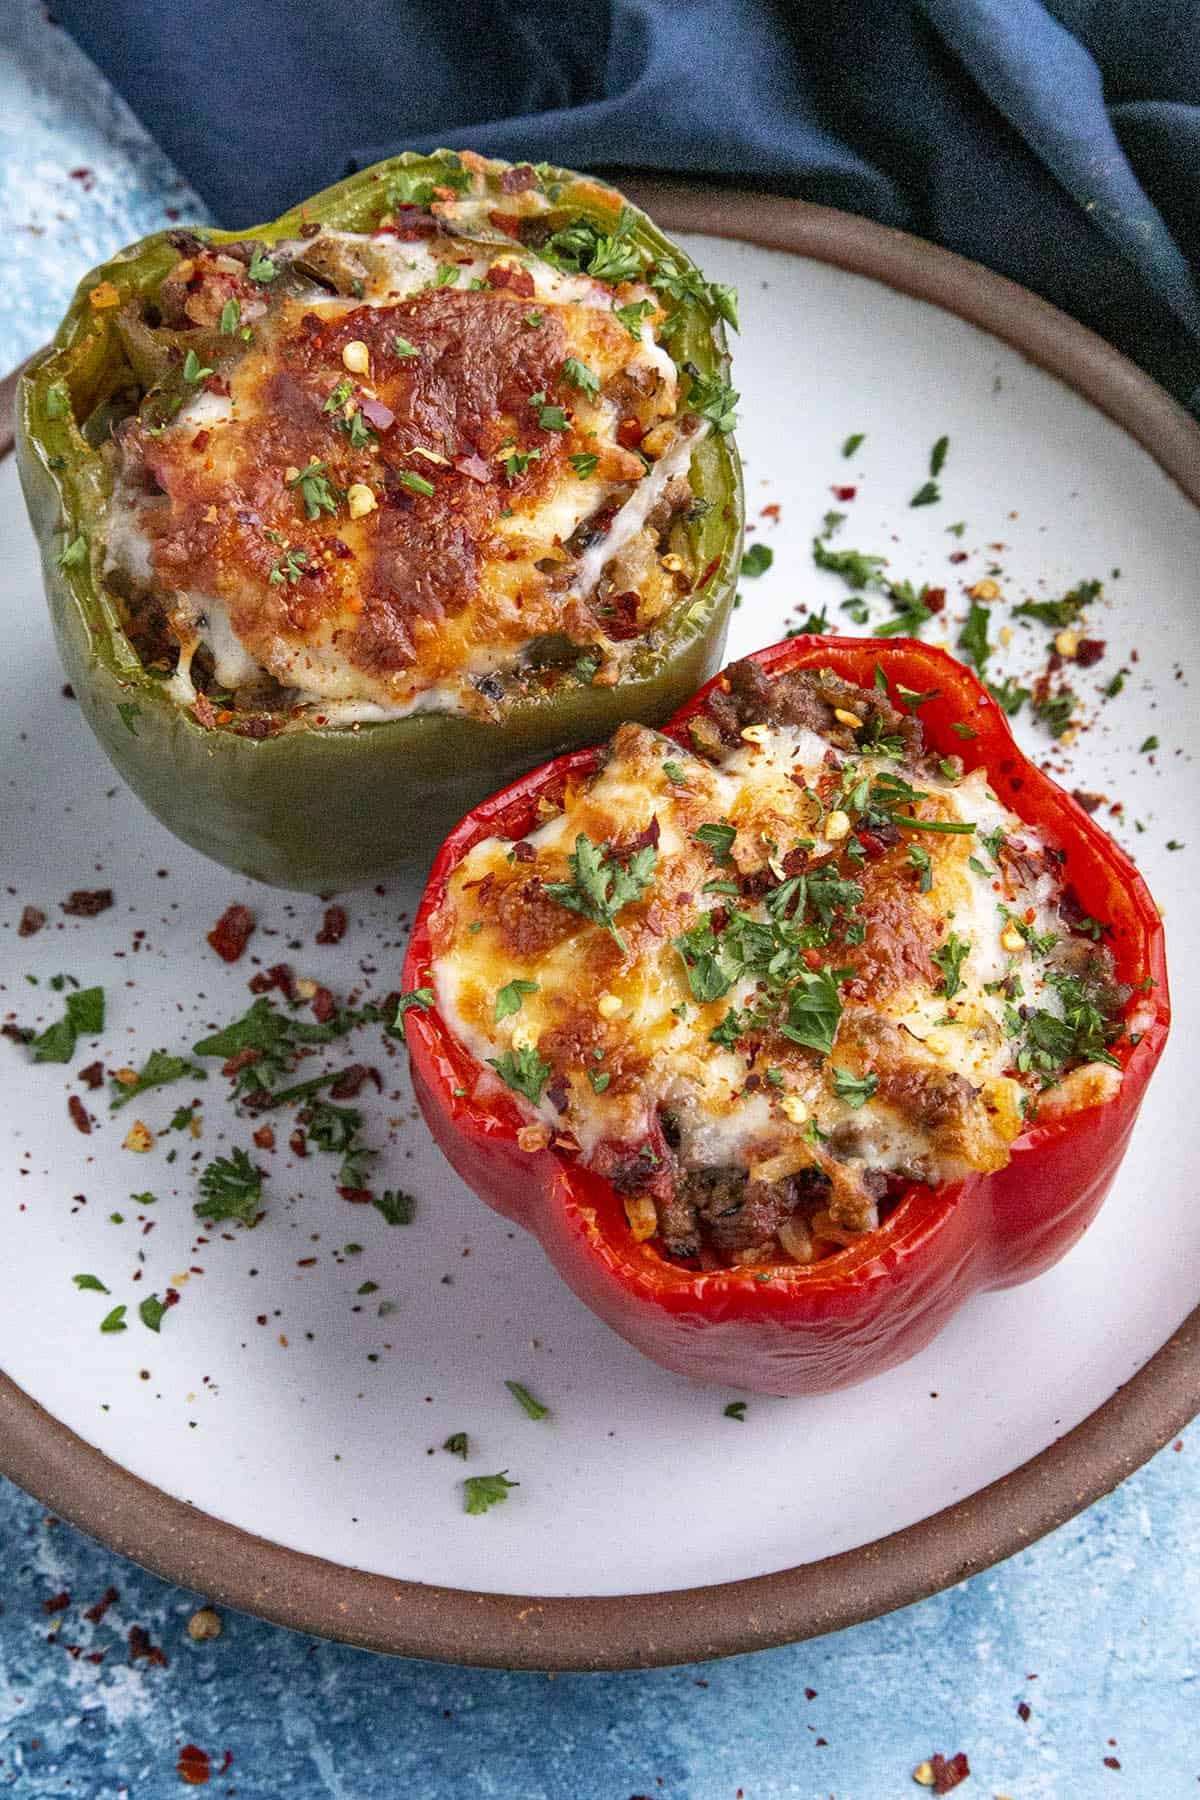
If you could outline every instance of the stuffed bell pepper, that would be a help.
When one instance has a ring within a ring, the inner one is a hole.
[[[649,1358],[696,1379],[781,1395],[829,1390],[879,1372],[918,1351],[973,1291],[1024,1282],[1058,1259],[1092,1220],[1120,1161],[1169,1025],[1162,925],[1151,895],[1127,857],[1083,810],[1018,750],[999,707],[960,662],[917,642],[798,638],[733,665],[659,732],[625,723],[605,747],[556,760],[483,805],[450,836],[436,862],[405,965],[405,1016],[416,1093],[435,1137],[458,1172],[493,1207],[532,1231],[577,1295]]]
[[[419,868],[462,812],[524,768],[608,732],[624,718],[661,722],[718,666],[741,547],[742,505],[723,323],[736,321],[733,290],[711,282],[613,189],[564,171],[443,152],[402,156],[356,175],[247,237],[205,230],[158,233],[87,276],[52,346],[29,365],[18,393],[19,457],[63,663],[94,732],[131,787],[174,833],[223,863],[275,884],[321,890]]]

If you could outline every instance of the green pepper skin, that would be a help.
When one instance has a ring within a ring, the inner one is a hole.
[[[616,688],[592,687],[565,670],[550,684],[514,699],[497,722],[435,711],[356,726],[290,728],[261,740],[238,734],[236,715],[207,729],[143,667],[99,578],[109,481],[106,464],[91,441],[105,435],[106,412],[135,379],[115,327],[116,305],[96,306],[91,294],[103,282],[105,297],[153,296],[179,254],[163,232],[125,250],[84,278],[52,345],[29,363],[18,386],[17,447],[22,486],[41,552],[48,603],[64,668],[91,728],[119,772],[147,807],[179,838],[230,868],[276,886],[322,892],[365,884],[390,874],[423,874],[447,829],[488,794],[542,761],[607,735],[624,719],[661,724],[720,664],[740,559],[744,515],[740,467],[732,437],[710,431],[692,459],[692,481],[712,509],[689,527],[697,566],[708,576],[643,639]],[[314,223],[352,231],[371,230],[388,207],[388,188],[398,181],[441,180],[459,167],[453,152],[408,153],[361,172],[251,233],[195,232],[207,244],[294,238]],[[729,362],[722,319],[706,296],[686,306],[670,347],[677,361],[728,382]],[[612,190],[568,171],[541,169],[544,179],[560,185],[553,204],[612,231],[622,200]],[[653,257],[670,256],[685,270],[693,266],[641,213],[633,209],[632,239]],[[489,181],[508,165],[491,163]]]

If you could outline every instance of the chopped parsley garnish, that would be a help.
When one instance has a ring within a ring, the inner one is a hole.
[[[579,480],[587,480],[592,476],[598,464],[598,458],[595,454],[584,452],[571,454],[569,460]]]
[[[819,635],[828,634],[830,629],[830,623],[826,612],[823,608],[819,611],[810,611],[806,618],[798,626],[791,629],[785,634],[789,637],[804,635]]]
[[[168,1309],[167,1305],[152,1293],[141,1301],[138,1308],[139,1317],[144,1325],[156,1334],[160,1332],[161,1322]]]
[[[550,1409],[540,1402],[520,1383],[514,1380],[505,1380],[505,1386],[530,1419],[539,1421],[550,1417]]]
[[[362,1123],[362,1115],[357,1109],[339,1106],[327,1100],[317,1100],[302,1114],[308,1139],[324,1152],[343,1153],[349,1150]]]
[[[497,1059],[487,1059],[507,1086],[527,1099],[535,1106],[539,1104],[553,1068],[530,1045],[514,1050],[510,1049]]]
[[[932,449],[930,459],[930,473],[934,478],[939,475],[945,463],[950,441],[948,436],[943,435],[935,443]]]
[[[657,860],[657,851],[653,845],[644,846],[633,853],[624,864],[614,857],[609,846],[595,844],[581,832],[576,838],[574,851],[568,858],[571,880],[544,884],[544,892],[551,900],[607,929],[624,954],[627,947],[614,921],[624,906],[638,899],[652,881]]]
[[[465,1461],[469,1454],[469,1435],[463,1431],[452,1433],[443,1443],[442,1447],[443,1451],[459,1456]]]
[[[623,326],[632,338],[640,339],[642,321],[657,309],[651,301],[645,299],[612,309],[613,315]]]
[[[1125,685],[1126,678],[1123,671],[1118,671],[1106,686],[1103,692],[1107,698],[1113,698],[1121,693]]]
[[[219,330],[222,335],[235,336],[240,320],[241,314],[240,302],[235,298],[231,298],[223,305],[219,319]]]
[[[45,401],[46,416],[52,420],[67,416],[70,410],[70,399],[66,388],[60,383],[54,383],[47,389]]]
[[[832,1085],[835,1096],[845,1101],[852,1110],[858,1110],[872,1098],[878,1087],[878,1078],[873,1072],[861,1078],[846,1070],[835,1067],[831,1070]]]
[[[694,839],[708,850],[714,862],[721,866],[728,863],[737,834],[737,828],[732,824],[713,822],[700,825],[693,834]]]
[[[418,989],[402,993],[399,998],[391,1029],[403,1040],[405,1036],[404,1018],[408,1010],[414,1006],[423,1011],[428,1011],[434,1006],[435,998],[432,988],[422,986]]]
[[[417,348],[411,341],[399,334],[394,334],[392,342],[394,354],[401,360],[416,357],[419,353]]]
[[[118,702],[117,707],[117,712],[128,732],[135,737],[139,735],[135,721],[141,716],[142,710],[138,704],[133,702]]]
[[[736,286],[711,281],[708,285],[708,294],[712,305],[722,319],[729,324],[734,331],[740,331],[738,312],[738,298]]]
[[[1070,688],[1063,688],[1058,692],[1034,701],[1033,710],[1036,716],[1046,727],[1055,739],[1061,738],[1070,727],[1077,697]]]
[[[831,1054],[842,1012],[842,1006],[834,973],[827,967],[815,972],[803,971],[797,975],[787,994],[787,1017],[780,1029],[790,1040],[824,1055]]]
[[[269,575],[269,584],[276,585],[286,582],[293,586],[297,584],[308,560],[307,553],[304,549],[288,549],[272,568]]]
[[[942,970],[944,979],[936,991],[944,994],[947,999],[953,998],[962,988],[961,970],[971,948],[969,940],[960,938],[952,931],[943,945],[932,954],[932,961]]]
[[[538,983],[524,979],[516,978],[499,989],[496,995],[494,1016],[496,1023],[520,1011],[525,996],[538,992]]]
[[[922,484],[909,501],[910,508],[924,507],[941,501],[941,490],[935,481],[929,480]]]
[[[687,773],[677,761],[669,759],[662,763],[662,771],[670,782],[678,786],[687,786]]]
[[[239,1220],[247,1226],[253,1226],[261,1205],[262,1172],[253,1165],[244,1149],[235,1148],[229,1157],[217,1156],[200,1173],[199,1186],[202,1199],[194,1205],[195,1216],[217,1222]]]
[[[1057,600],[1047,601],[1026,600],[1012,609],[1014,617],[1029,618],[1055,629],[1061,629],[1070,625],[1079,615],[1082,603],[1076,592]]]
[[[507,1470],[494,1474],[466,1478],[463,1483],[464,1495],[464,1510],[471,1515],[485,1514],[491,1506],[507,1499],[508,1491],[521,1484],[509,1480]]]
[[[958,637],[958,646],[966,652],[968,659],[977,671],[982,673],[990,657],[992,649],[989,641],[987,608],[979,602],[972,601],[967,617]]]
[[[193,349],[189,349],[185,356],[182,369],[183,379],[190,384],[197,384],[215,372],[212,368],[203,365]]]
[[[119,1304],[110,1311],[101,1322],[99,1328],[102,1333],[115,1333],[125,1331],[127,1327],[125,1320],[127,1309],[126,1304]]]
[[[287,478],[287,486],[298,487],[309,519],[314,521],[324,512],[332,515],[337,513],[337,501],[334,489],[325,473],[327,465],[318,459],[312,459],[306,467]]]
[[[569,357],[565,361],[560,372],[560,377],[587,395],[594,396],[599,393],[600,385],[599,377],[586,365],[574,357]]]
[[[1024,1020],[1025,1042],[1017,1057],[1018,1069],[1039,1073],[1048,1086],[1070,1067],[1080,1062],[1100,1062],[1119,1068],[1119,1062],[1108,1047],[1121,1033],[1121,1024],[1108,1015],[1113,994],[1099,983],[1063,973],[1048,972],[1046,980],[1057,991],[1062,1007],[1062,1017],[1044,1010],[1035,1011]]]
[[[841,448],[841,455],[847,459],[853,456],[865,440],[865,433],[850,434],[844,441]]]
[[[610,1084],[611,1078],[609,1073],[589,1069],[587,1072],[590,1085],[594,1094],[599,1095],[603,1093]]]
[[[404,1226],[411,1223],[415,1214],[416,1204],[415,1197],[407,1191],[395,1189],[385,1189],[373,1195],[371,1202],[389,1226]]]
[[[189,1076],[197,1080],[207,1080],[207,1072],[183,1058],[168,1054],[165,1050],[155,1049],[150,1054],[145,1064],[132,1083],[116,1083],[109,1110],[115,1111],[148,1090],[168,1084]],[[191,1111],[189,1107],[185,1122],[190,1121]]]
[[[988,683],[988,690],[1006,716],[1011,717],[1019,713],[1026,702],[1031,697],[1030,690],[1019,685],[1011,678],[1007,678],[1001,683]]]
[[[729,385],[716,378],[694,375],[686,403],[702,417],[710,421],[719,434],[726,434],[732,431],[736,422],[736,405],[741,395]]]
[[[959,722],[953,722],[951,728],[960,739],[968,740],[976,738],[978,734],[976,730],[965,723]]]
[[[747,576],[756,577],[766,572],[772,565],[774,558],[774,551],[765,544],[755,543],[746,550],[741,566],[741,573]]]
[[[884,579],[881,573],[886,561],[885,557],[868,554],[853,550],[831,551],[822,536],[816,536],[812,543],[813,560],[818,567],[840,576],[848,587],[854,589],[877,589],[883,586]],[[831,529],[827,522],[835,516],[829,513],[826,517],[826,537]]]
[[[440,263],[437,268],[435,281],[433,285],[438,289],[454,285],[459,281],[461,273],[461,266],[453,263],[447,264]]]
[[[510,483],[527,470],[531,463],[541,458],[542,452],[539,447],[524,451],[519,450],[515,444],[502,448],[496,459],[504,464],[506,478]]]
[[[1139,747],[1139,753],[1143,754],[1155,751],[1160,747],[1160,743],[1159,738],[1155,735],[1151,735],[1146,738]]]
[[[537,411],[539,425],[544,430],[555,432],[565,432],[570,428],[566,413],[560,405],[548,403],[546,393],[541,390],[529,396],[529,404]]]
[[[67,1063],[73,1057],[78,1036],[95,1037],[103,1030],[105,1013],[104,988],[95,987],[67,993],[64,1016],[33,1039],[31,1047],[34,1061],[40,1063],[54,1062]]]
[[[275,279],[278,273],[277,265],[273,262],[269,256],[255,249],[247,270],[248,278],[255,282],[265,284]]]
[[[924,588],[919,595],[910,582],[905,580],[887,584],[888,593],[898,609],[897,614],[878,627],[876,635],[883,637],[898,635],[916,635],[934,614],[924,601]]]
[[[929,854],[921,845],[913,843],[909,846],[908,859],[910,865],[919,872],[919,890],[922,894],[930,892],[932,885],[932,862]]]
[[[322,409],[326,413],[336,413],[342,409],[353,393],[353,382],[348,378],[342,378],[327,397]]]
[[[743,1400],[728,1403],[723,1410],[723,1416],[739,1422],[744,1422],[747,1408],[747,1402]]]
[[[72,1279],[78,1290],[85,1291],[93,1291],[108,1295],[110,1291],[95,1274],[84,1273],[73,1275]]]
[[[435,493],[434,483],[427,478],[413,471],[403,469],[398,472],[397,479],[402,486],[412,492],[428,498]]]

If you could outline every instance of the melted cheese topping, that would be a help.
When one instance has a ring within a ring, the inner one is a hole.
[[[434,927],[437,1008],[480,1064],[522,1078],[528,1114],[577,1144],[584,1159],[609,1168],[614,1146],[654,1145],[654,1116],[670,1113],[680,1167],[740,1171],[767,1182],[816,1166],[833,1182],[832,1223],[862,1229],[876,1222],[861,1185],[864,1170],[886,1171],[933,1183],[1004,1166],[1038,1078],[1019,1065],[1016,1005],[1061,1017],[1051,947],[1064,939],[1055,859],[1037,833],[1001,805],[981,770],[962,776],[867,753],[841,763],[824,737],[806,727],[755,725],[717,767],[641,726],[621,727],[603,769],[518,846],[493,837],[478,844],[456,868]],[[718,945],[733,913],[761,928],[783,918],[811,946],[794,965],[806,988],[825,972],[824,1025],[834,1036],[828,1055],[768,1024],[737,1030],[763,995],[763,962],[738,974],[736,957],[723,964],[729,983],[711,1000],[688,968],[706,920]],[[607,929],[548,897],[545,885],[571,881],[570,857],[582,833],[593,844],[638,847],[657,837],[651,879]],[[865,831],[854,859],[839,794],[883,780],[905,780],[920,794],[895,815],[964,830],[892,829],[883,850]],[[1080,1104],[1112,1091],[1120,1072],[1095,1062],[1067,1077]]]
[[[248,290],[242,263],[211,251],[193,262],[188,317],[212,326],[223,294],[235,298],[248,340],[216,381],[200,387],[163,428],[129,430],[107,523],[107,569],[159,593],[181,650],[176,697],[194,700],[190,664],[205,649],[220,687],[238,689],[268,679],[331,722],[388,717],[435,706],[486,713],[496,705],[496,676],[515,669],[537,640],[589,646],[613,683],[629,650],[689,588],[695,573],[678,554],[665,566],[659,550],[667,522],[689,503],[688,467],[707,426],[683,410],[674,363],[654,335],[663,315],[650,289],[564,273],[522,251],[471,243],[456,208],[443,204],[435,238],[331,232],[272,250],[284,282]],[[614,310],[647,303],[625,323]],[[354,294],[327,292],[326,277]]]

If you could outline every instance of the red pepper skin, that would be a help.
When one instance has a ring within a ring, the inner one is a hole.
[[[495,1210],[532,1232],[576,1294],[623,1337],[661,1365],[700,1381],[782,1396],[830,1391],[879,1373],[920,1351],[972,1293],[1028,1281],[1060,1258],[1093,1220],[1124,1154],[1144,1093],[1165,1044],[1170,1016],[1162,926],[1157,907],[1133,863],[1081,807],[1018,749],[1003,713],[968,669],[947,654],[919,642],[800,637],[754,654],[768,674],[819,665],[867,688],[881,666],[892,688],[939,692],[919,709],[929,747],[961,758],[967,770],[984,764],[1000,800],[1068,853],[1063,875],[1088,913],[1111,923],[1110,943],[1121,980],[1139,989],[1141,1037],[1115,1046],[1124,1074],[1116,1098],[1028,1128],[1016,1139],[1006,1168],[934,1190],[914,1186],[878,1230],[814,1265],[773,1268],[765,1281],[750,1268],[698,1273],[679,1268],[630,1237],[620,1197],[610,1184],[558,1149],[522,1152],[515,1134],[529,1117],[453,1037],[436,1011],[408,1010],[406,1022],[415,1092],[432,1134],[460,1176]],[[406,991],[431,984],[430,920],[443,898],[450,872],[473,845],[487,836],[518,837],[534,826],[538,798],[560,794],[567,776],[585,776],[597,766],[599,751],[584,750],[550,763],[492,798],[460,823],[438,854],[415,925],[403,976]],[[687,720],[703,706],[712,682],[674,717],[666,733],[685,746]],[[977,736],[961,739],[950,727],[968,723]]]

